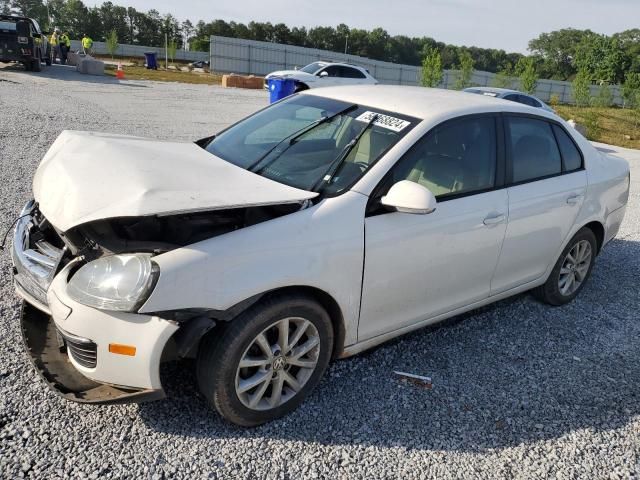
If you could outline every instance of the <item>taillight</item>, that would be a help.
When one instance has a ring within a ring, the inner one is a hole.
[[[28,42],[28,37],[20,36],[18,38],[18,43],[23,44],[27,44]]]

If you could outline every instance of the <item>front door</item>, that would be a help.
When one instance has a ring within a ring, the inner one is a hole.
[[[496,267],[506,227],[508,200],[506,190],[501,188],[503,173],[497,154],[496,119],[492,116],[472,116],[446,123],[434,129],[418,142],[393,168],[372,197],[365,224],[365,259],[358,340],[362,341],[427,319],[488,297],[492,277]],[[437,207],[433,213],[421,215],[387,211],[376,201],[396,182],[409,179],[425,186],[436,195]]]

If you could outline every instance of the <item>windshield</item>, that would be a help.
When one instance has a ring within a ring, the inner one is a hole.
[[[348,188],[364,174],[383,154],[400,140],[418,122],[414,118],[368,107],[311,95],[294,95],[259,112],[224,131],[205,147],[207,151],[229,162],[265,177],[300,189],[322,191],[329,194],[337,194]]]
[[[326,65],[325,63],[319,62],[315,62],[313,63],[308,65],[300,69],[300,71],[311,74],[315,73]]]

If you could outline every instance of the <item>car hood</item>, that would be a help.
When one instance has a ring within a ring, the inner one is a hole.
[[[315,81],[318,77],[312,74],[307,73],[299,70],[283,70],[281,71],[276,71],[271,73],[266,76],[267,79],[277,77],[292,77],[298,79],[303,79],[309,81]]]
[[[316,193],[290,187],[257,175],[216,157],[193,143],[169,142],[128,136],[76,131],[63,131],[46,154],[36,172],[33,183],[34,196],[43,215],[59,230],[65,231],[84,223],[107,218],[172,214],[299,202],[316,197]]]

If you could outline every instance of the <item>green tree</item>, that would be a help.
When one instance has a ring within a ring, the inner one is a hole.
[[[499,71],[495,76],[492,81],[492,86],[498,88],[511,88],[513,83],[513,77],[511,68],[506,68],[506,69]]]
[[[640,73],[634,72],[628,72],[625,77],[625,82],[622,87],[622,94],[624,101],[624,106],[631,108],[636,108],[636,103],[640,95]]]
[[[628,71],[636,73],[640,73],[640,28],[635,28],[612,35],[612,38],[617,40],[627,59],[629,64]]]
[[[574,64],[574,60],[577,46],[586,38],[595,35],[591,30],[580,30],[568,28],[548,33],[544,33],[529,42],[529,50],[535,55],[539,56],[542,60],[542,71],[547,78],[563,80],[567,80],[571,76],[576,73],[576,68]]]
[[[516,67],[519,77],[521,90],[532,95],[534,93],[537,85],[538,76],[536,70],[535,59],[532,57],[523,57],[518,63]]]
[[[443,76],[442,59],[439,51],[435,49],[428,49],[425,53],[422,63],[422,71],[421,82],[423,86],[432,88],[438,86],[442,80]]]
[[[172,64],[175,60],[176,53],[177,51],[178,45],[175,39],[171,39],[168,41],[167,48],[167,54]]]
[[[584,107],[589,106],[591,102],[591,98],[590,87],[591,84],[588,72],[585,70],[579,70],[572,84],[572,89],[573,97],[575,102],[578,107]]]
[[[108,52],[113,59],[119,45],[118,42],[118,35],[115,29],[114,29],[109,32],[106,38],[106,47]]]
[[[603,82],[600,86],[596,97],[592,98],[592,105],[596,107],[603,108],[607,108],[612,106],[614,98],[613,99],[613,94],[609,85]]]
[[[44,25],[48,24],[47,14],[47,10],[42,0],[10,0],[8,3],[11,10],[15,13],[24,16],[35,18],[40,24]],[[6,8],[6,6],[2,8]]]
[[[458,76],[455,83],[454,88],[460,90],[467,88],[471,86],[471,81],[474,69],[474,61],[471,55],[468,50],[460,50],[459,57]]]
[[[628,65],[628,61],[621,47],[618,39],[601,35],[593,35],[584,39],[578,46],[576,50],[575,64],[579,70],[581,69],[586,71],[592,81],[612,83],[621,83],[624,79],[624,75]]]

